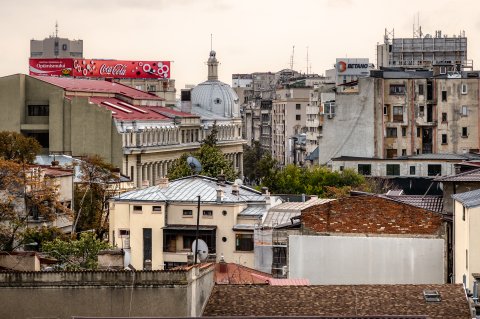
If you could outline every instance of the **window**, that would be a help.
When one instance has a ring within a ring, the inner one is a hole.
[[[300,110],[301,108],[301,104],[296,104],[296,110]]]
[[[402,127],[402,137],[406,137],[406,130],[407,132],[406,128],[407,127]]]
[[[442,93],[442,101],[447,101],[447,91],[442,91],[441,95]]]
[[[191,210],[183,210],[183,216],[185,217],[189,217],[193,216],[193,211]]]
[[[62,44],[62,49],[63,51],[67,51],[67,44]]]
[[[429,165],[428,166],[428,176],[440,176],[441,174],[441,165],[439,164],[431,164]]]
[[[202,216],[211,217],[213,216],[213,211],[211,210],[203,210],[202,214],[204,215]]]
[[[296,115],[296,119],[297,121],[301,120],[301,115]]]
[[[461,116],[468,116],[468,107],[464,105],[463,107],[462,105],[461,112]]]
[[[236,251],[253,251],[254,249],[253,238],[253,234],[236,234]]]
[[[49,105],[28,105],[28,116],[49,116]]]
[[[438,291],[434,290],[424,290],[424,298],[426,302],[441,302],[441,297]]]
[[[192,245],[196,238],[195,236],[190,236],[184,235],[183,238],[183,249],[188,249],[188,250],[192,248]]]
[[[364,175],[371,175],[371,164],[358,164],[358,173]]]
[[[396,122],[403,122],[403,107],[401,106],[394,106],[393,109],[393,121]]]
[[[162,206],[153,206],[152,209],[153,212],[160,213],[162,212]]]
[[[129,237],[130,234],[129,229],[119,229],[119,236],[122,237]]]
[[[421,137],[421,128],[417,127],[417,137]]]
[[[400,174],[400,165],[398,164],[387,164],[386,167],[386,175],[389,176],[399,176]]]
[[[401,95],[405,93],[405,86],[403,85],[390,85],[390,95]]]
[[[440,71],[439,69],[440,74],[446,74],[447,73],[447,69],[446,66],[440,66]]]
[[[217,104],[221,104],[222,100],[220,98],[216,98],[215,100],[214,98],[214,103]]]
[[[467,94],[467,84],[462,84],[461,89],[461,93],[463,94]]]
[[[442,144],[447,144],[447,134],[442,134]]]
[[[141,213],[143,209],[142,210],[142,206],[138,205],[134,205],[133,208],[133,212]]]
[[[342,171],[344,170],[344,166],[343,165],[339,167],[339,170]]]
[[[468,131],[467,127],[462,127],[462,137],[468,137]]]
[[[397,137],[397,128],[395,128],[387,127],[386,130],[386,137]]]
[[[387,158],[392,158],[397,157],[397,149],[387,149]]]
[[[419,84],[418,89],[418,94],[421,96],[425,95],[424,94],[424,86],[423,84]]]
[[[416,168],[415,166],[411,166],[409,167],[410,175],[415,175],[416,173]]]
[[[406,150],[407,149],[402,149],[402,156],[406,156],[407,155]]]
[[[424,105],[420,105],[419,108],[419,116],[422,117],[424,116]]]
[[[36,139],[44,149],[49,147],[49,133],[43,133],[31,132],[33,133],[29,133],[25,134],[29,137],[32,137]]]
[[[390,106],[386,105],[385,104],[383,111],[383,115],[386,115],[384,116],[388,115],[388,107]]]
[[[462,220],[465,221],[466,217],[466,211],[464,205],[463,208]]]
[[[447,122],[447,114],[448,113],[444,112],[442,114],[442,122]]]

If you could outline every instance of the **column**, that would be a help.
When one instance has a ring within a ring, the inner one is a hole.
[[[239,155],[239,169],[240,173],[239,175],[242,180],[243,178],[243,152],[240,152]]]
[[[237,153],[234,153],[233,156],[233,164],[235,171],[239,171],[237,169]]]
[[[147,166],[147,179],[149,182],[149,186],[152,186],[153,177],[152,170],[153,172],[153,167],[152,163],[148,163]]]
[[[147,167],[144,163],[144,165],[142,165],[142,178],[141,182],[142,184],[141,184],[143,188],[143,182],[143,181],[147,179],[148,179],[147,172]]]
[[[142,166],[141,164],[137,164],[137,172],[136,176],[137,180],[136,183],[138,188],[140,188],[142,187],[143,173]]]
[[[157,173],[158,175],[158,163],[156,162],[155,161],[152,165],[152,186],[156,185],[157,180],[158,176]]]

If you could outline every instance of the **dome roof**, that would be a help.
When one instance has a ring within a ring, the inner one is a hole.
[[[206,81],[193,88],[191,94],[192,105],[197,106],[201,108],[223,117],[240,117],[239,104],[239,100],[237,95],[234,91],[228,84],[218,81]]]
[[[239,100],[237,95],[228,84],[218,81],[218,61],[216,58],[216,52],[211,49],[207,63],[208,67],[208,80],[193,88],[191,92],[191,97],[192,105],[224,117],[239,117],[240,115]]]

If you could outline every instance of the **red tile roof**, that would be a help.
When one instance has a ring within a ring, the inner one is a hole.
[[[134,106],[130,104],[115,98],[101,97],[90,97],[89,101],[100,106],[112,111],[112,115],[115,119],[124,120],[169,120],[169,118],[156,112],[151,111],[150,109],[143,106]],[[165,109],[162,107],[157,107],[160,109]]]
[[[310,285],[310,283],[308,279],[290,279],[276,278],[272,278],[255,274],[252,274],[252,277],[261,279],[264,282],[270,285],[275,286],[292,286],[290,285],[299,286],[303,286]]]
[[[238,264],[232,263],[224,263],[225,268],[222,272],[221,263],[217,263],[215,266],[215,283],[218,284],[266,284],[265,279],[272,279],[270,274],[264,273]]]
[[[155,100],[164,100],[164,99],[155,95],[121,84],[113,82],[102,80],[81,79],[73,78],[60,77],[38,76],[31,76],[34,78],[62,88],[68,91],[83,92],[108,93],[122,94],[134,99]]]

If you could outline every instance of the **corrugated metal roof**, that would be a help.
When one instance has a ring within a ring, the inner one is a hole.
[[[266,213],[266,209],[265,205],[251,205],[242,211],[237,215],[242,216],[262,216]]]
[[[197,202],[197,196],[201,196],[201,202],[217,202],[217,189],[222,189],[224,195],[222,199],[222,203],[251,202],[265,202],[266,198],[259,192],[245,186],[239,186],[239,195],[232,194],[232,183],[226,182],[224,186],[218,185],[216,179],[199,175],[181,178],[170,182],[167,187],[154,186],[121,194],[114,199],[117,201],[164,201]]]
[[[334,199],[323,199],[313,198],[308,201],[304,202],[288,202],[282,203],[273,207],[269,209],[262,224],[263,227],[276,227],[274,226],[290,223],[292,218],[300,215],[302,210],[311,206],[323,204],[331,201]]]
[[[452,195],[452,198],[461,203],[464,207],[468,208],[480,206],[480,189],[476,189],[478,190],[475,190],[463,193]]]
[[[436,178],[435,181],[446,182],[480,182],[480,169],[475,169],[473,170],[453,175],[445,176]]]

